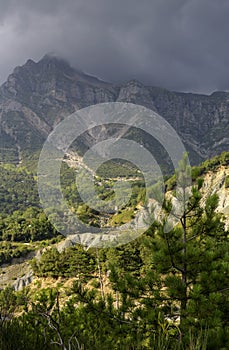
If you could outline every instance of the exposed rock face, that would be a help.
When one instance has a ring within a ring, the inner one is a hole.
[[[219,201],[218,204],[217,211],[223,214],[225,218],[226,227],[228,230],[229,226],[229,188],[225,186],[226,177],[229,176],[229,167],[225,167],[223,166],[215,172],[210,172],[205,175],[204,180],[202,191],[203,195],[203,201],[205,201],[208,196],[214,194],[215,192],[218,196]]]
[[[17,67],[0,89],[0,123],[1,153],[3,161],[18,161],[20,151],[24,156],[39,149],[54,126],[64,118],[78,109],[91,105],[103,102],[128,102],[143,105],[154,110],[164,117],[175,129],[181,137],[190,153],[192,163],[198,163],[202,160],[229,149],[229,93],[223,92],[216,92],[209,96],[185,93],[172,92],[164,89],[146,86],[135,80],[119,86],[111,84],[85,74],[72,68],[64,61],[55,57],[46,56],[37,63],[29,59],[23,67]]]
[[[13,283],[12,287],[17,291],[21,290],[32,282],[34,277],[33,276],[33,272],[31,271],[30,270],[27,274],[22,277],[17,278],[17,280]]]
[[[33,273],[30,264],[30,260],[35,257],[35,252],[30,252],[26,257],[14,258],[9,264],[5,264],[1,265],[0,270],[0,289],[4,288],[8,285],[12,286],[15,290],[20,290],[24,287],[31,283],[33,279]]]
[[[217,193],[218,199],[218,204],[215,212],[222,214],[222,220],[225,224],[225,227],[228,231],[229,227],[229,188],[225,181],[229,176],[229,166],[227,165],[218,167],[213,170],[209,171],[201,176],[203,180],[202,186],[200,190],[201,194],[201,200],[200,205],[204,208],[207,198]],[[149,200],[148,211],[153,212],[155,220],[156,220],[162,223],[166,217],[166,213],[161,209],[161,205],[154,199]],[[167,199],[171,200],[174,207],[174,212],[177,212],[177,217],[172,215],[170,221],[172,227],[180,221],[175,220],[183,212],[179,210],[181,201],[174,196],[174,191],[169,190],[165,195]],[[195,186],[195,182],[191,185]]]

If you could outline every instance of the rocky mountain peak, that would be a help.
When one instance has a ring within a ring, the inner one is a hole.
[[[76,110],[93,104],[108,102],[128,102],[142,105],[155,111],[167,120],[176,130],[190,153],[193,165],[194,164],[228,149],[229,143],[229,93],[218,91],[209,96],[205,95],[172,92],[165,89],[147,86],[134,79],[120,85],[109,83],[74,68],[65,60],[54,55],[47,54],[37,63],[30,59],[23,65],[16,68],[0,88],[0,135],[2,142],[2,154],[9,152],[17,155],[19,150],[26,149],[28,153],[34,149],[40,149],[45,136],[62,119]],[[18,156],[13,157],[17,162]],[[3,159],[9,157],[4,155]]]
[[[65,60],[56,56],[47,54],[40,60],[37,63],[30,59],[23,65],[16,67],[5,83],[1,86],[2,95],[13,98],[21,99],[25,100],[25,95],[30,95],[33,93],[39,93],[40,95],[44,95],[48,94],[57,88],[67,94],[72,90],[73,85],[75,86],[79,84],[81,86],[108,87],[110,84],[95,77],[85,73],[82,71],[74,68]]]
[[[70,75],[74,74],[75,70],[70,65],[67,61],[57,56],[53,55],[46,54],[41,60],[37,62],[37,65],[38,69],[43,70],[56,72],[59,71],[63,74],[70,74]]]

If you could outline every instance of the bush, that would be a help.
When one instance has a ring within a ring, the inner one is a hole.
[[[229,175],[227,175],[225,179],[225,188],[229,188]]]

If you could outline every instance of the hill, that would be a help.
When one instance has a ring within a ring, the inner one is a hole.
[[[61,349],[104,350],[110,349],[133,350],[164,349],[179,350],[202,350],[227,349],[229,343],[228,322],[228,232],[223,222],[228,219],[229,163],[229,153],[224,153],[192,169],[193,187],[191,196],[178,225],[169,232],[165,232],[163,222],[156,221],[142,236],[131,242],[120,247],[99,249],[91,248],[86,250],[80,244],[74,244],[75,237],[71,236],[59,242],[60,238],[54,232],[38,207],[16,210],[2,217],[0,224],[1,234],[1,246],[0,255],[2,262],[0,270],[1,274],[0,307],[0,349]],[[20,168],[4,165],[4,170],[8,169],[10,184],[14,175],[17,179]],[[172,177],[166,183],[168,193],[173,193],[176,178]],[[24,193],[15,187],[14,196],[24,197]],[[164,206],[165,213],[170,207],[169,200],[165,200]],[[87,213],[89,220],[93,213]],[[126,214],[123,210],[122,221]],[[8,209],[14,207],[9,203]],[[6,172],[4,180],[7,184]]]
[[[39,260],[42,252],[42,247],[55,246],[61,252],[66,248],[74,246],[76,238],[72,235],[65,239],[59,235],[46,218],[39,205],[38,195],[36,191],[36,187],[29,187],[29,179],[34,186],[35,182],[32,177],[26,170],[22,170],[11,165],[1,165],[4,182],[2,189],[4,188],[6,192],[2,192],[1,207],[1,224],[0,228],[1,246],[1,264],[7,263],[11,266],[11,259],[27,255],[33,257],[38,249]],[[202,205],[204,205],[208,197],[217,194],[218,200],[216,211],[222,214],[222,219],[225,223],[227,230],[229,226],[229,153],[225,153],[206,161],[200,165],[192,168],[192,176],[193,184],[197,184],[201,179],[201,187]],[[125,208],[117,214],[109,215],[110,224],[116,225],[131,220],[131,215],[134,215],[134,209],[136,204],[133,199],[129,207]],[[16,267],[15,273],[12,273],[12,265],[9,269],[9,278],[7,278],[8,272],[8,268],[4,264],[4,285],[11,284],[15,284],[15,278],[17,281],[17,285],[21,287],[20,279],[24,269]],[[97,217],[95,214],[81,207],[81,211],[76,213],[93,224]],[[12,186],[13,181],[18,182],[19,177],[26,174],[28,178],[24,177],[27,184],[27,189],[22,186]],[[167,193],[170,193],[176,183],[176,179],[173,175],[166,182]],[[142,198],[138,193],[142,193],[142,184],[137,182],[133,191],[137,192],[141,202]],[[65,182],[66,190],[65,194],[69,195],[72,190],[72,185]],[[106,192],[107,180],[105,181],[105,187],[101,186],[104,198]],[[27,270],[25,274],[29,276],[29,281],[32,281],[31,276],[31,269],[29,275]],[[24,258],[18,260],[19,264],[24,264]],[[77,197],[70,198],[73,202],[77,200]],[[17,270],[20,270],[20,276],[17,276]],[[82,205],[80,200],[78,205]],[[78,203],[73,203],[76,207]],[[31,255],[30,251],[35,252]],[[17,260],[14,260],[17,266]],[[64,176],[71,177],[66,175],[71,169]],[[60,240],[60,243],[55,243]]]

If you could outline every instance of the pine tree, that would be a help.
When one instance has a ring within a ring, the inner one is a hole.
[[[153,270],[154,286],[156,286],[155,278],[159,279],[158,287],[152,293],[161,303],[161,309],[167,319],[178,322],[183,340],[187,337],[190,326],[196,329],[210,328],[209,332],[214,329],[226,329],[228,308],[228,275],[229,270],[228,259],[228,234],[225,230],[220,214],[216,213],[218,199],[216,195],[209,196],[204,204],[201,197],[200,188],[202,181],[198,181],[191,189],[189,185],[190,169],[187,165],[186,157],[180,164],[177,174],[178,187],[175,210],[170,215],[170,219],[172,215],[179,222],[170,232],[165,219],[164,224],[155,224],[148,234],[148,240],[146,240],[148,247],[144,253],[148,266],[147,274],[151,276]],[[166,211],[171,211],[171,202],[166,201],[165,206]]]

